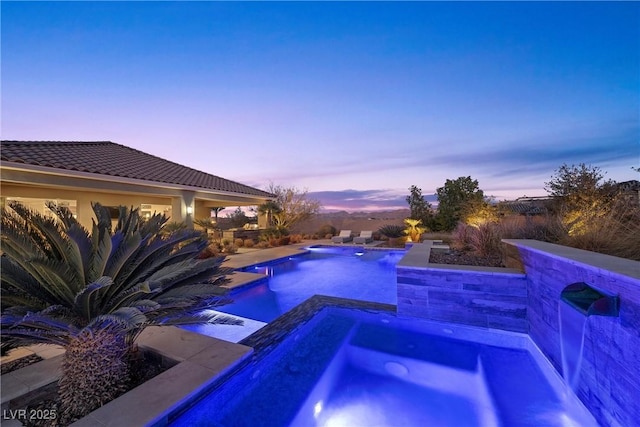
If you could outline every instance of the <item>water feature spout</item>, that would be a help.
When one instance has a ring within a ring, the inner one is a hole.
[[[601,291],[597,290],[583,282],[579,282],[566,286],[561,293],[561,299],[569,305],[577,310],[586,316],[595,315],[617,317],[619,314],[619,297],[607,294]]]

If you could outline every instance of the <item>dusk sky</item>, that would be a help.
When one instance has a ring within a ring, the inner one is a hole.
[[[500,199],[545,195],[544,184],[561,164],[587,163],[607,171],[606,177],[621,182],[639,177],[631,168],[640,165],[640,2],[400,2],[21,2],[1,1],[2,140],[110,140],[215,175],[264,189],[271,183],[305,188],[328,209],[368,210],[408,207],[404,199],[413,184],[429,196],[448,179],[471,175],[485,193]]]

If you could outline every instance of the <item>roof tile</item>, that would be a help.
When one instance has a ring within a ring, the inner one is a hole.
[[[1,143],[0,157],[3,161],[56,168],[64,170],[85,172],[120,177],[188,186],[210,190],[226,191],[260,197],[273,197],[270,193],[236,182],[190,168],[132,148],[108,141],[85,142],[73,141],[3,141]]]

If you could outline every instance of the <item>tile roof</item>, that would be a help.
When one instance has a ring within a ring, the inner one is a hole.
[[[6,141],[1,141],[0,157],[3,161],[55,168],[65,170],[76,171],[162,183],[190,186],[204,189],[237,193],[253,196],[269,198],[274,197],[270,193],[239,183],[193,169],[129,147],[108,141],[85,142],[71,141]]]

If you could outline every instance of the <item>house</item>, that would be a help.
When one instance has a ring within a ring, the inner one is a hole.
[[[640,205],[640,181],[636,180],[631,180],[623,182],[617,183],[615,184],[618,190],[626,200],[630,201],[634,205]]]
[[[550,205],[554,199],[550,196],[530,197],[523,196],[525,197],[520,197],[512,201],[503,201],[498,204],[508,212],[521,215],[528,216],[543,215],[547,213]]]
[[[51,212],[44,206],[49,202],[68,207],[85,227],[91,227],[93,217],[92,202],[98,202],[105,206],[114,207],[121,205],[138,207],[143,215],[151,215],[155,212],[167,214],[171,221],[184,222],[191,226],[194,219],[210,218],[211,208],[259,205],[275,197],[270,193],[236,182],[190,168],[126,146],[107,141],[88,142],[70,141],[3,141],[0,146],[0,190],[2,206],[8,201],[15,200],[46,214]]]

